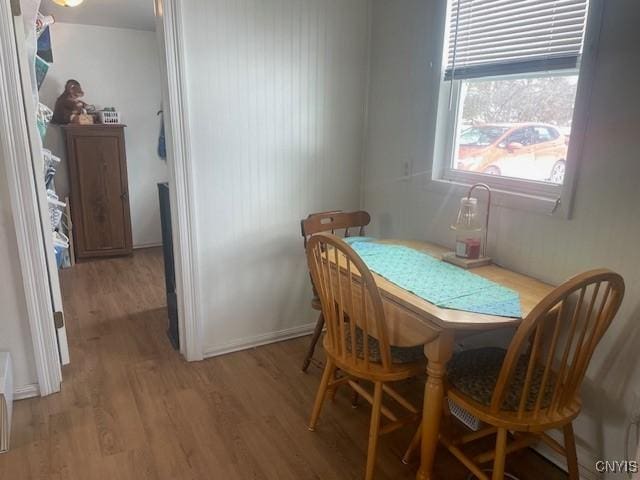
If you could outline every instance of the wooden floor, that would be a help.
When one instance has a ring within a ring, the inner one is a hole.
[[[64,369],[63,392],[46,398],[19,401],[15,409],[11,452],[0,456],[0,478],[9,480],[220,479],[361,479],[364,466],[369,413],[367,405],[352,410],[346,389],[339,393],[334,404],[327,404],[316,432],[309,432],[305,426],[321,372],[321,348],[307,375],[298,370],[308,341],[307,337],[188,364],[172,349],[166,337],[161,251],[157,249],[135,251],[134,257],[85,263],[61,272],[72,364]],[[377,479],[413,479],[418,465],[404,466],[399,459],[412,433],[407,429],[383,438],[380,444]],[[510,459],[507,469],[523,480],[564,479],[565,475],[532,451],[526,451]],[[468,472],[444,451],[438,451],[437,478],[451,480],[468,478]],[[417,379],[400,386],[419,403],[424,379]]]

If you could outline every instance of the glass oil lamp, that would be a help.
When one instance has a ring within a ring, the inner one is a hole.
[[[491,263],[491,259],[487,255],[487,245],[491,200],[491,189],[485,184],[479,183],[471,186],[466,196],[460,199],[460,205],[456,221],[450,228],[456,232],[455,251],[445,254],[443,260],[465,268],[471,268]],[[482,188],[488,192],[487,207],[483,223],[478,213],[478,199],[470,196],[475,188]]]

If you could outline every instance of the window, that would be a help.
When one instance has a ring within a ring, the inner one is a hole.
[[[502,190],[554,198],[559,197],[565,174],[570,143],[579,70],[583,46],[588,0],[449,0],[448,28],[443,85],[438,116],[438,136],[441,146],[438,150],[444,158],[439,168],[434,169],[436,178],[470,183],[482,181]]]

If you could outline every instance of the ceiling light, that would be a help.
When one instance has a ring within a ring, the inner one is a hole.
[[[66,7],[74,7],[80,5],[85,0],[52,0],[55,4]]]

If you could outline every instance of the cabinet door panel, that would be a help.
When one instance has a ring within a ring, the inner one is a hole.
[[[67,141],[71,181],[72,212],[77,258],[126,254],[131,252],[131,232],[124,141],[124,137],[121,131],[97,127],[78,127],[68,131]]]
[[[121,183],[121,175],[119,157],[119,137],[91,137],[87,136],[75,138],[76,157],[78,161],[78,182],[82,213],[82,231],[85,249],[90,251],[110,249],[122,249],[126,247],[125,233],[125,218],[123,206],[124,194]]]

